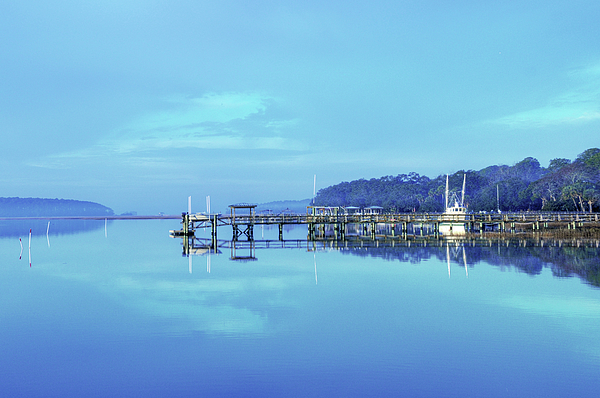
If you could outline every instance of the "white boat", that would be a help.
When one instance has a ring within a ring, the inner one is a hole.
[[[464,201],[466,178],[466,173],[464,174],[462,192],[460,203],[455,193],[451,200],[449,199],[448,176],[446,180],[445,203],[445,210],[441,217],[441,221],[439,225],[439,232],[443,235],[461,235],[466,233],[468,229],[467,227],[468,223],[467,222],[468,218],[466,206],[464,205]],[[452,205],[448,205],[450,201],[453,201]]]

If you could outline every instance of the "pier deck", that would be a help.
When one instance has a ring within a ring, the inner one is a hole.
[[[539,231],[549,229],[578,229],[585,226],[600,228],[600,213],[528,212],[516,213],[473,213],[461,216],[455,216],[439,213],[362,214],[315,215],[309,214],[252,214],[247,215],[199,214],[182,213],[182,231],[171,231],[178,235],[193,235],[196,229],[211,228],[213,239],[216,239],[218,227],[231,226],[234,240],[242,238],[253,241],[253,227],[257,225],[279,225],[280,239],[283,239],[283,226],[288,225],[307,225],[309,238],[328,231],[342,239],[348,234],[349,225],[373,236],[383,227],[391,236],[405,234],[409,231],[418,231],[422,235],[438,234],[440,223],[450,223],[464,226],[465,231],[471,233],[482,233],[488,231],[505,232],[528,231]]]

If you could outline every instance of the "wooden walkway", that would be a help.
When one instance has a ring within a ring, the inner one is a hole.
[[[309,239],[328,234],[340,239],[345,239],[352,230],[373,236],[384,230],[384,235],[399,236],[409,233],[425,235],[438,235],[440,223],[450,223],[464,226],[464,230],[469,233],[482,233],[488,231],[500,232],[537,231],[552,229],[578,229],[586,226],[600,228],[600,213],[528,212],[516,213],[474,213],[463,216],[452,216],[436,213],[365,214],[343,215],[263,214],[237,215],[209,214],[182,214],[182,230],[170,232],[175,236],[193,236],[195,229],[210,228],[212,239],[217,240],[218,227],[227,226],[232,227],[232,240],[253,240],[253,227],[259,225],[279,225],[279,239],[283,240],[284,225],[307,225]]]

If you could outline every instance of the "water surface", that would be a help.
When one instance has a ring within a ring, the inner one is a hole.
[[[254,261],[233,261],[227,248],[217,255],[192,256],[192,261],[182,255],[181,239],[168,238],[168,229],[178,229],[178,221],[116,221],[73,233],[52,234],[53,227],[31,238],[31,268],[28,255],[28,231],[25,225],[0,240],[0,337],[2,344],[0,389],[8,396],[298,396],[533,397],[596,396],[600,386],[600,290],[595,286],[598,264],[598,245],[531,246],[520,242],[480,244],[401,244],[333,249],[327,244],[306,245],[298,249],[256,249]],[[255,239],[277,236],[277,230],[255,230]],[[291,236],[302,237],[307,231],[294,230]],[[19,236],[25,247],[21,261]]]

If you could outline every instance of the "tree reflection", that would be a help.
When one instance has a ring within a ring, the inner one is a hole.
[[[410,242],[381,242],[376,246],[354,246],[350,245],[340,249],[341,253],[365,257],[376,257],[391,261],[408,262],[414,264],[434,258],[444,262],[448,260],[448,252],[450,261],[463,266],[474,267],[476,263],[484,262],[493,266],[504,268],[511,268],[530,275],[540,275],[544,268],[549,268],[554,276],[560,278],[566,278],[577,276],[591,286],[600,287],[600,240],[565,240],[533,239],[529,240],[517,239],[465,239],[448,242],[440,240]],[[466,256],[459,255],[459,251],[447,251],[445,246],[464,248]]]

